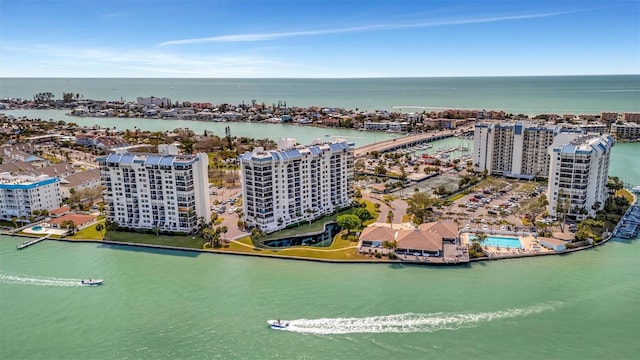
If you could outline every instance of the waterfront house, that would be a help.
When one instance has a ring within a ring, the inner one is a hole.
[[[71,221],[78,230],[89,225],[95,221],[96,216],[71,213],[67,213],[59,217],[52,218],[44,223],[44,227],[57,228],[61,228],[63,223],[67,221]]]
[[[90,170],[82,171],[71,174],[61,178],[60,184],[60,188],[61,194],[63,198],[69,198],[71,195],[71,190],[78,191],[86,189],[93,188],[100,186],[100,174],[99,170],[91,169]]]
[[[357,248],[360,253],[372,253],[379,252],[384,254],[388,251],[382,246],[386,242],[391,242],[395,241],[396,235],[396,231],[389,227],[383,226],[369,226],[363,229],[359,237],[359,242]]]
[[[396,237],[397,245],[396,254],[401,255],[409,255],[429,257],[434,256],[441,256],[443,245],[443,240],[441,235],[433,231],[422,231],[418,229],[412,230],[399,230]]]
[[[422,224],[419,227],[420,230],[426,232],[431,231],[437,233],[441,236],[443,241],[446,241],[452,243],[458,243],[459,237],[459,231],[458,227],[456,223],[452,221],[438,221]]]

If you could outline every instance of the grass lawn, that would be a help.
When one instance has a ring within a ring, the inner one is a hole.
[[[625,197],[629,202],[630,204],[633,200],[633,196],[631,193],[624,189],[620,189],[622,190],[618,190],[615,192],[615,196],[617,197],[622,196],[620,197]]]
[[[235,242],[231,242],[228,247],[214,249],[222,252],[226,251],[243,252],[259,254],[326,259],[351,260],[365,260],[370,258],[369,256],[359,255],[356,250],[357,240],[354,229],[347,239],[345,230],[337,235],[329,247],[321,247],[301,246],[284,248],[276,250],[255,248],[249,235]],[[119,231],[110,231],[105,235],[105,240],[164,246],[182,247],[196,249],[203,249],[204,241],[202,237],[189,235],[188,236],[180,235],[171,236]],[[352,213],[355,208],[349,208],[330,216],[326,216],[310,224],[305,224],[291,229],[287,229],[270,235],[265,240],[289,237],[322,230],[324,223],[335,220],[339,215]],[[95,224],[77,232],[72,236],[67,237],[67,239],[80,239],[101,240],[103,235],[96,230]],[[379,213],[372,202],[365,201],[366,207],[376,219]]]
[[[104,227],[105,223],[104,219],[100,221],[77,232],[71,236],[67,236],[66,239],[75,240],[102,240],[103,238],[104,229],[103,232],[98,232],[96,229],[96,224],[101,223]]]
[[[322,231],[325,223],[333,221],[336,221],[337,216],[347,214],[351,214],[356,207],[346,209],[342,210],[335,214],[331,215],[325,216],[310,223],[303,223],[298,226],[288,229],[284,229],[268,235],[262,240],[270,240],[291,237],[298,236],[303,234]],[[375,222],[378,217],[379,211],[376,210],[375,206],[372,202],[365,200],[359,200],[365,202],[366,208],[373,216],[372,220],[365,222],[367,224]]]
[[[302,246],[290,247],[276,250],[266,249],[257,249],[253,247],[252,241],[249,236],[236,241],[242,244],[233,243],[229,243],[229,247],[216,249],[222,251],[228,251],[241,252],[270,255],[301,257],[324,259],[355,260],[361,260],[370,258],[364,255],[359,255],[355,248],[357,241],[351,241],[342,237],[343,231],[334,238],[331,246],[322,248],[316,247]]]
[[[105,240],[120,242],[126,242],[164,246],[182,247],[196,249],[202,249],[204,244],[203,238],[197,235],[161,235],[138,233],[132,232],[112,231],[107,233]]]

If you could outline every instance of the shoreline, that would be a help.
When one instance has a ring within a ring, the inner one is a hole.
[[[139,243],[122,242],[107,240],[76,239],[50,238],[45,240],[50,240],[71,243],[88,243],[112,245],[116,245],[136,248],[181,251],[208,254],[229,255],[289,260],[314,262],[334,264],[391,264],[431,266],[463,266],[471,264],[475,262],[508,260],[512,259],[531,258],[543,256],[566,255],[598,247],[605,244],[615,237],[610,233],[607,237],[598,243],[586,246],[570,249],[561,252],[526,254],[513,256],[493,257],[486,257],[469,259],[469,262],[430,262],[380,259],[370,260],[348,260],[317,258],[250,253],[235,251],[225,251],[209,249],[201,249]],[[34,237],[20,234],[2,233],[0,235],[4,235],[10,237],[32,238]],[[637,204],[637,197],[633,204]]]

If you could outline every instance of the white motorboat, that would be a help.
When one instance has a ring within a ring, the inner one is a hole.
[[[283,330],[287,328],[289,325],[289,323],[287,322],[282,322],[282,321],[278,319],[279,320],[271,320],[267,321],[271,329],[279,330]]]
[[[90,286],[97,286],[102,284],[104,280],[100,279],[87,279],[81,281],[81,285]]]

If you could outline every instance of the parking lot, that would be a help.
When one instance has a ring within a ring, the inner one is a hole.
[[[218,213],[219,218],[224,220],[219,224],[227,227],[228,231],[225,235],[229,239],[248,234],[243,230],[238,228],[237,224],[238,216],[235,211],[237,208],[241,208],[241,187],[237,187],[233,188],[210,186],[209,189],[210,202],[212,212]]]
[[[534,183],[529,183],[525,186],[521,186],[527,182],[513,181],[508,181],[507,184],[497,190],[481,189],[464,196],[456,201],[449,207],[447,212],[454,215],[460,222],[460,227],[469,230],[477,229],[510,231],[523,230],[529,227],[523,225],[518,215],[518,211],[522,201],[533,196],[538,196],[546,191],[546,188],[538,186]],[[553,219],[543,220],[551,224]],[[533,186],[533,191],[525,190]]]

